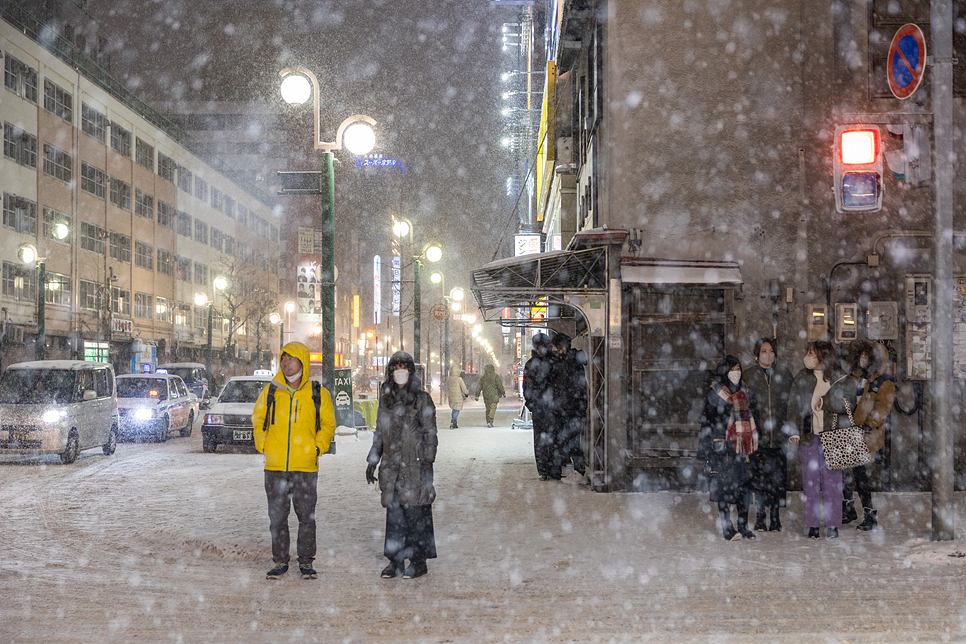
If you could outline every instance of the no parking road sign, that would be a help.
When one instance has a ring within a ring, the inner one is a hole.
[[[907,99],[914,93],[921,83],[926,63],[926,49],[923,34],[920,28],[914,24],[906,24],[899,29],[893,39],[889,49],[887,69],[889,88],[897,99]]]

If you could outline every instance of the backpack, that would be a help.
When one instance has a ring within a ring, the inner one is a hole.
[[[262,430],[267,432],[270,423],[274,423],[275,399],[275,393],[278,387],[273,380],[269,385],[267,397],[267,408]],[[315,421],[315,429],[317,434],[321,428],[320,412],[321,406],[321,393],[322,387],[320,383],[316,381],[311,381],[312,391],[312,396],[316,412]]]

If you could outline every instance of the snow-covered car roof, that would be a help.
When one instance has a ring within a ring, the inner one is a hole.
[[[60,369],[71,370],[85,368],[92,368],[107,367],[112,366],[108,363],[77,360],[42,360],[40,361],[32,361],[13,364],[8,366],[6,369]]]

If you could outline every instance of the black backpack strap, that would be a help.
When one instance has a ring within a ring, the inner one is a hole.
[[[317,434],[321,428],[320,414],[321,404],[321,390],[322,388],[320,383],[316,381],[312,381],[312,395],[316,413],[315,428]]]
[[[262,431],[267,431],[270,424],[275,423],[275,393],[277,386],[274,382],[270,383],[268,390],[266,413],[264,420]]]

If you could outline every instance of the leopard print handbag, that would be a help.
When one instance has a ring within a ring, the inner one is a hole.
[[[838,428],[838,414],[834,415],[833,430],[820,433],[824,459],[829,470],[839,470],[866,465],[872,462],[873,458],[865,444],[863,428],[855,426],[853,416],[848,401],[844,400],[849,420],[849,427]]]

